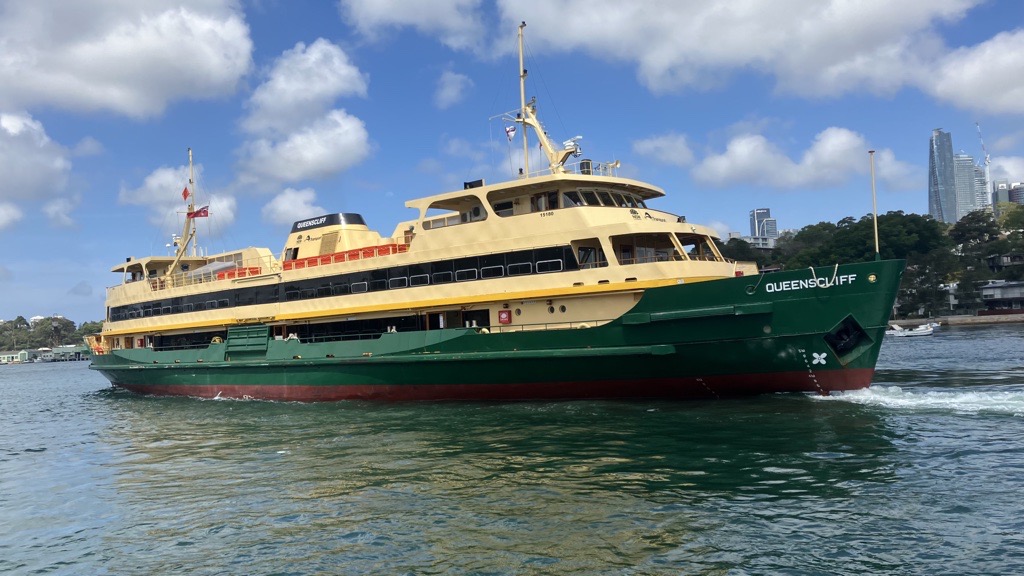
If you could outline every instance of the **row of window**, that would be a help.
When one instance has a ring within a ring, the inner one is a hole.
[[[554,247],[456,259],[343,274],[270,286],[247,287],[204,294],[166,299],[111,308],[110,321],[116,321],[233,307],[265,304],[433,285],[575,270],[580,268],[570,246]]]

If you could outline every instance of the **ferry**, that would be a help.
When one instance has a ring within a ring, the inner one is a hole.
[[[869,387],[905,262],[879,260],[763,274],[753,263],[730,261],[716,247],[717,232],[656,207],[666,192],[655,185],[617,175],[619,163],[581,159],[578,138],[553,143],[538,120],[536,100],[526,101],[522,50],[524,22],[519,28],[520,108],[507,116],[509,133],[521,131],[524,166],[517,178],[501,183],[467,182],[463,189],[405,202],[416,215],[383,237],[357,213],[320,214],[295,222],[279,254],[256,246],[206,256],[196,252],[195,219],[209,215],[186,186],[187,215],[174,255],[131,257],[113,267],[121,282],[107,289],[103,331],[88,338],[94,368],[116,387],[144,394],[289,401],[382,400],[643,398],[718,398],[776,392],[828,393]],[[528,147],[539,145],[545,166],[531,172]]]

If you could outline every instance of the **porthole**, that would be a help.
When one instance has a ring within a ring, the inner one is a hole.
[[[515,311],[516,316],[520,316],[522,312],[521,309],[517,308]]]
[[[555,308],[553,306],[549,306],[548,308],[548,312],[551,314],[553,314],[555,312]]]
[[[566,311],[567,310],[565,305],[561,305],[559,308],[559,309],[561,313],[565,313]]]

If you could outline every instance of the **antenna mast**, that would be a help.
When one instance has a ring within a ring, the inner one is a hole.
[[[530,177],[529,160],[529,150],[527,138],[527,127],[532,128],[537,136],[540,147],[549,164],[548,168],[552,174],[558,174],[567,173],[563,163],[571,156],[578,156],[581,152],[578,142],[583,136],[577,136],[564,142],[561,149],[556,149],[545,132],[536,114],[536,99],[532,97],[529,103],[525,101],[525,80],[527,76],[527,71],[524,66],[523,30],[526,26],[525,20],[519,25],[518,34],[521,108],[515,119],[509,119],[523,126],[524,177]]]
[[[186,254],[189,244],[192,243],[192,256],[195,257],[196,255],[194,218],[195,210],[194,169],[191,148],[188,148],[189,168],[188,191],[188,202],[189,202],[182,234],[180,238],[174,261],[168,268],[166,276],[171,276],[176,269],[180,261]]]
[[[521,104],[520,111],[521,117],[526,118],[525,82],[528,71],[524,68],[523,30],[526,26],[525,21],[522,21],[518,29],[518,43],[520,79],[520,86]],[[529,176],[530,172],[529,165],[529,154],[527,132],[524,125],[522,132],[523,140],[524,162],[525,176]]]

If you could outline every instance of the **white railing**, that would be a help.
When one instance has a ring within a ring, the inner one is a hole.
[[[619,162],[595,162],[585,159],[563,164],[565,171],[570,174],[602,176],[614,177],[619,166]],[[519,178],[542,176],[552,173],[548,166],[541,169],[518,175]]]

